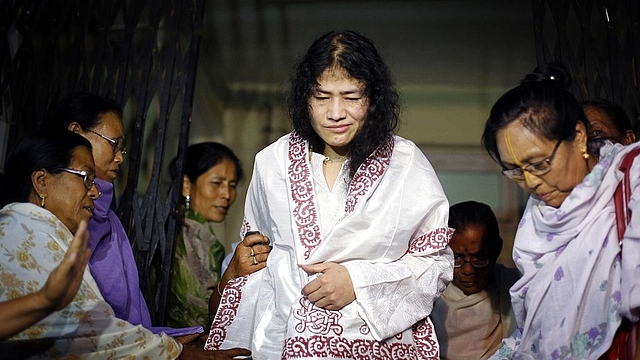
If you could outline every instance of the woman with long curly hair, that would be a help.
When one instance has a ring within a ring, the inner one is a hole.
[[[258,236],[266,236],[274,245],[268,256],[249,254],[256,267],[266,261],[266,268],[226,283],[206,347],[214,349],[240,346],[251,349],[254,359],[355,359],[438,358],[438,344],[429,318],[434,300],[452,279],[453,259],[448,243],[452,232],[447,226],[448,202],[432,167],[420,150],[410,141],[393,135],[399,116],[398,98],[388,68],[370,40],[355,32],[328,32],[314,42],[300,62],[292,82],[289,110],[294,130],[258,153],[245,204],[245,221],[240,233],[246,243]]]

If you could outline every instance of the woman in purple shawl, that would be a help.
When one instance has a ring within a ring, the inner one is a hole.
[[[59,129],[67,129],[83,136],[92,143],[96,169],[96,183],[101,187],[101,196],[95,203],[94,214],[89,225],[90,238],[89,244],[92,254],[89,264],[92,273],[105,299],[112,307],[117,317],[133,324],[140,324],[156,333],[164,332],[173,337],[202,333],[204,329],[200,326],[178,329],[163,327],[153,327],[147,305],[140,289],[137,269],[129,239],[119,219],[110,207],[114,193],[113,182],[117,176],[126,151],[123,147],[124,133],[121,108],[115,102],[93,94],[81,93],[65,99],[60,102],[50,125]]]

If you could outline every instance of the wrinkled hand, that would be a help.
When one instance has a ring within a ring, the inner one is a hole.
[[[329,262],[325,263],[310,265],[299,265],[303,270],[309,274],[321,273],[321,275],[307,284],[302,290],[302,294],[318,307],[329,310],[339,310],[354,301],[356,298],[351,279],[346,267],[335,263]]]
[[[91,253],[87,246],[89,238],[86,221],[81,221],[70,245],[62,261],[50,274],[44,286],[40,291],[47,304],[50,309],[59,310],[67,306],[74,298],[82,282],[84,271],[89,260]]]
[[[183,360],[188,359],[201,360],[199,359],[220,360],[227,360],[234,359],[239,356],[250,356],[251,352],[248,349],[234,348],[226,350],[205,350],[201,348],[187,345],[183,346],[183,350],[180,355],[179,359]]]
[[[203,336],[200,332],[195,334],[191,334],[180,336],[174,337],[175,340],[184,345],[188,344],[192,346],[197,345],[195,344],[196,342],[199,347],[201,338]],[[202,347],[204,347],[204,343],[201,343]]]
[[[227,270],[225,272],[226,281],[253,273],[266,267],[266,262],[269,254],[272,248],[269,244],[269,240],[266,236],[259,234],[250,234],[244,238],[242,242],[239,243],[235,250]]]

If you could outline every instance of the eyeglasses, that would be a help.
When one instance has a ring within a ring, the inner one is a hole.
[[[502,171],[503,175],[512,180],[520,181],[524,179],[524,170],[532,175],[539,176],[543,175],[551,171],[551,164],[554,158],[559,147],[563,140],[558,140],[551,154],[548,158],[536,163],[530,164],[524,167],[520,167],[509,169],[504,168]]]
[[[454,268],[461,268],[465,263],[469,263],[475,268],[482,268],[488,266],[490,262],[490,258],[486,257],[472,257],[467,260],[463,259],[461,256],[458,256],[454,257]]]
[[[99,193],[100,194],[101,194],[101,190],[99,186],[95,181],[95,175],[82,170],[79,170],[67,168],[58,168],[58,170],[59,170],[73,174],[83,178],[83,180],[85,187],[89,190],[94,186],[95,186]]]
[[[124,139],[121,138],[116,140],[108,137],[90,129],[86,129],[86,130],[99,136],[110,143],[113,149],[113,154],[117,153],[118,151],[122,152],[123,156],[127,154],[127,149],[122,146],[123,144]]]

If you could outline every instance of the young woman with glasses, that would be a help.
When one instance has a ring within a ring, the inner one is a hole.
[[[591,152],[587,142],[589,126],[581,106],[568,90],[571,80],[565,68],[555,63],[539,67],[518,86],[504,94],[493,107],[484,130],[483,141],[486,150],[503,168],[503,174],[531,194],[515,237],[513,259],[523,277],[511,288],[511,297],[519,330],[503,342],[502,348],[493,356],[497,359],[554,359],[558,358],[597,359],[608,351],[624,318],[636,322],[640,304],[640,293],[636,290],[640,284],[640,268],[636,266],[640,261],[640,228],[632,226],[640,222],[640,160],[629,169],[631,196],[631,223],[621,239],[617,234],[613,195],[621,177],[619,166],[624,156],[640,146],[606,143],[601,149]]]

